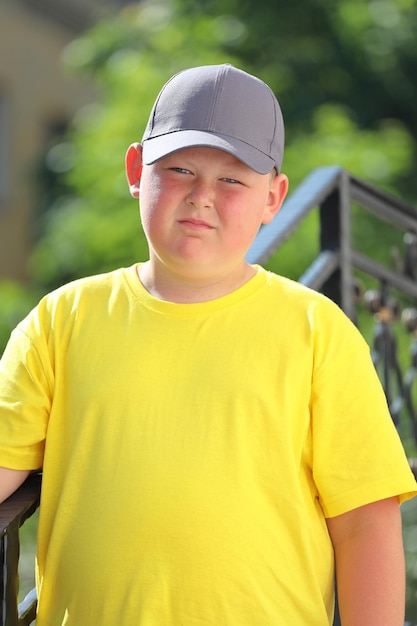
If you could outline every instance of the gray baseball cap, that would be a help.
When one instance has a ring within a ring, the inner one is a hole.
[[[267,174],[274,168],[279,172],[282,164],[284,145],[284,125],[281,110],[277,100],[269,86],[259,79],[229,64],[193,67],[174,75],[164,86],[157,97],[142,139],[144,163],[149,165],[174,152],[189,147],[203,146],[221,149],[233,155],[258,173]]]

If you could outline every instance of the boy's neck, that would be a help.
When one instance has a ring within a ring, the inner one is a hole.
[[[149,261],[142,264],[138,265],[137,270],[138,277],[143,286],[150,294],[159,299],[180,304],[195,303],[204,302],[216,299],[226,295],[236,290],[250,280],[257,272],[256,268],[246,263],[240,268],[233,272],[221,276],[209,277],[198,279],[188,279],[180,278],[174,275],[169,276],[157,271],[154,265]]]

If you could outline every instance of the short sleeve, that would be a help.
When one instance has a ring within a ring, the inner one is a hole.
[[[327,333],[321,326],[316,333],[316,359],[313,378],[311,403],[313,450],[313,472],[325,516],[330,517],[381,499],[397,496],[401,502],[417,494],[417,485],[408,463],[402,443],[391,418],[383,389],[371,359],[369,348],[357,329],[344,315],[330,309],[327,314],[332,320],[327,319]]]
[[[39,325],[36,321],[36,308],[13,332],[0,362],[0,466],[16,469],[37,469],[42,466],[45,440],[52,398],[53,381],[46,344],[38,330]]]

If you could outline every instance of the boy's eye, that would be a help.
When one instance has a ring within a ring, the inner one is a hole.
[[[236,180],[238,179],[229,178],[225,177],[223,180],[228,183],[233,184],[240,184],[240,181]]]
[[[183,173],[186,174],[191,172],[185,168],[179,167],[172,167],[171,170],[179,173]]]

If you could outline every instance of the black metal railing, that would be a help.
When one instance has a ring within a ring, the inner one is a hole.
[[[18,569],[20,550],[20,544],[19,535],[21,526],[39,507],[41,479],[40,474],[33,474],[27,480],[23,486],[4,502],[0,506],[0,626],[27,626],[34,621],[36,610],[36,593],[33,589],[18,607],[17,601],[19,585],[19,578]]]
[[[362,310],[372,314],[370,341],[374,363],[380,375],[394,421],[400,431],[402,416],[407,413],[413,440],[417,444],[416,386],[417,376],[417,212],[410,206],[391,195],[355,178],[338,166],[316,169],[295,191],[284,204],[278,216],[272,223],[262,227],[247,256],[248,262],[266,265],[280,247],[294,234],[298,227],[310,213],[317,210],[320,224],[317,251],[312,262],[298,278],[300,282],[324,293],[340,305],[347,315],[360,326]],[[40,476],[32,477],[0,507],[0,626],[25,626],[33,622],[37,599],[33,594],[17,608],[19,529],[24,520],[35,511],[39,503]],[[376,218],[403,232],[402,243],[391,257],[391,263],[382,263],[356,247],[353,231],[358,219],[355,213],[355,206],[360,206]],[[401,318],[409,344],[405,364],[401,364],[397,324]],[[413,471],[417,475],[417,462],[410,460]],[[337,613],[333,626],[338,626],[340,621]],[[374,284],[367,284],[368,277]]]

